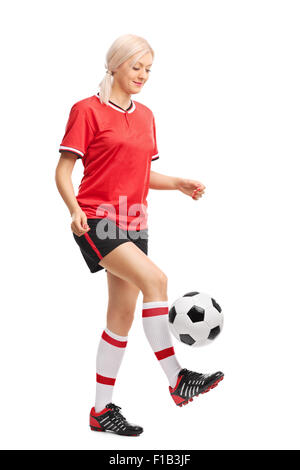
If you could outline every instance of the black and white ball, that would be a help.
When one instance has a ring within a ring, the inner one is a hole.
[[[197,347],[209,344],[219,335],[223,327],[223,318],[222,309],[215,299],[204,293],[194,292],[189,292],[176,300],[171,306],[169,310],[169,324],[172,334],[181,342],[190,346]]]

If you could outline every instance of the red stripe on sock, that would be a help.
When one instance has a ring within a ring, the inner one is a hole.
[[[110,336],[104,331],[103,330],[102,339],[104,340],[110,344],[117,347],[121,348],[125,348],[127,344],[127,341],[120,341],[115,339]]]
[[[142,310],[142,317],[150,317],[155,316],[168,314],[169,309],[168,309],[167,305],[166,307],[160,307],[145,309]]]
[[[166,358],[175,354],[174,347],[170,347],[163,350],[155,352],[155,354],[158,360],[161,360]]]
[[[96,246],[88,234],[89,233],[85,233],[84,235],[86,239],[90,245],[97,254],[100,259],[102,259],[103,258]]]
[[[97,383],[99,383],[107,385],[114,385],[116,380],[115,378],[106,377],[98,374],[96,374],[96,379]]]

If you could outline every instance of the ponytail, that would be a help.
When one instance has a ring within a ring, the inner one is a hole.
[[[112,85],[112,80],[113,72],[106,67],[107,69],[104,77],[100,83],[99,84],[99,98],[101,103],[103,103],[108,104],[110,97]]]

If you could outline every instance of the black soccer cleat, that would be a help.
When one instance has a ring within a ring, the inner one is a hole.
[[[177,382],[173,389],[170,385],[169,390],[172,397],[176,405],[179,406],[185,405],[192,401],[194,397],[207,392],[212,389],[216,387],[221,380],[223,380],[224,375],[221,371],[211,374],[203,374],[191,371],[186,369],[183,369],[179,372]]]
[[[137,436],[143,432],[143,428],[134,424],[128,423],[126,419],[120,412],[121,407],[117,406],[110,402],[101,412],[97,413],[96,414],[94,406],[91,410],[90,415],[90,426],[91,430],[100,432],[104,432],[108,431],[119,435],[132,436]]]

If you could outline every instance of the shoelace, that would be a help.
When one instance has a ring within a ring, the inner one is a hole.
[[[188,370],[189,369],[183,369],[181,374],[183,377],[183,382],[181,386],[180,394],[185,396],[190,397],[199,391],[200,386],[205,380],[209,375],[210,374],[202,374]]]
[[[208,375],[209,374],[203,374],[191,371],[187,369],[183,369],[182,374],[186,380],[190,381],[191,380],[197,380],[197,381],[205,379]]]
[[[112,403],[108,403],[110,404],[106,405],[106,408],[108,408],[114,411],[116,415],[116,417],[117,417],[123,421],[126,421],[126,418],[120,413],[121,407],[118,406]]]

